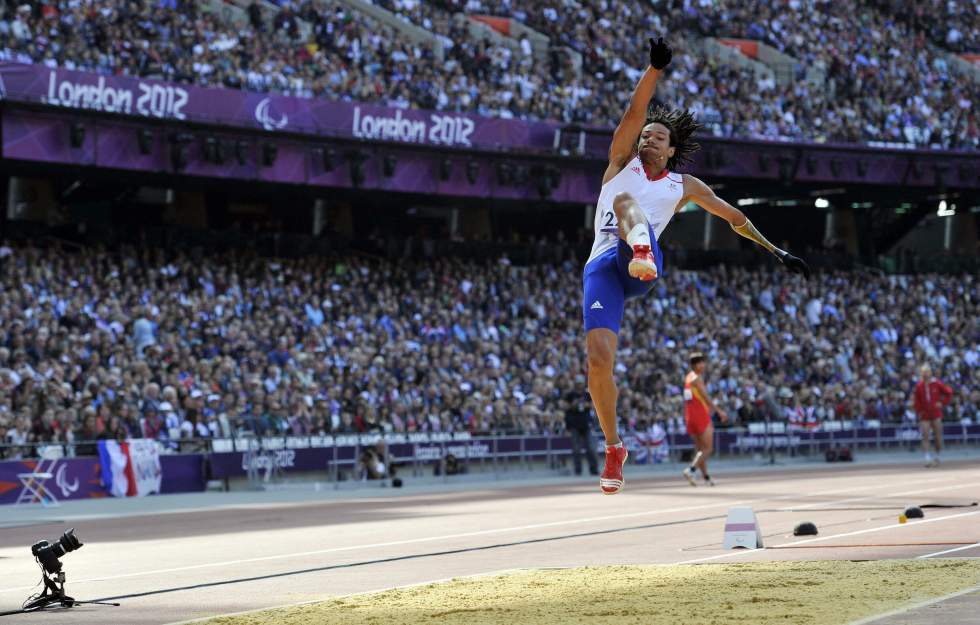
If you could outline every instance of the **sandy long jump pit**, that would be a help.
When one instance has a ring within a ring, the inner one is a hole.
[[[790,561],[729,564],[616,566],[516,571],[326,600],[316,603],[212,619],[208,625],[392,625],[460,623],[479,625],[639,624],[656,625],[718,625],[739,624],[842,625],[858,619],[884,613],[980,585],[980,560],[939,560],[829,561]]]

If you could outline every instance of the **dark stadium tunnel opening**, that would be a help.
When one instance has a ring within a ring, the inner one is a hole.
[[[97,242],[101,233],[110,233],[111,228],[170,227],[223,231],[234,229],[249,231],[259,227],[264,231],[307,236],[315,231],[317,205],[325,205],[332,218],[339,210],[349,212],[350,218],[325,220],[327,228],[340,228],[354,246],[378,230],[396,235],[447,238],[451,211],[457,210],[465,217],[461,227],[471,229],[477,224],[486,239],[503,240],[516,236],[536,236],[562,229],[570,240],[582,226],[581,206],[531,200],[509,200],[436,196],[430,194],[336,188],[315,188],[262,181],[247,181],[106,170],[88,168],[7,163],[5,168],[45,196],[45,186],[62,199],[63,225],[53,228],[53,234],[72,240]],[[80,237],[77,231],[81,225],[98,233]],[[12,220],[7,225],[15,231],[22,224]],[[333,150],[325,150],[320,153],[340,157]],[[206,146],[210,137],[203,137],[200,142]],[[415,207],[415,212],[406,211],[405,207]]]
[[[517,265],[540,260],[526,245],[546,241],[560,244],[561,255],[582,264],[589,253],[594,207],[550,201],[457,197],[363,189],[317,188],[268,182],[130,172],[9,162],[5,168],[38,195],[46,195],[45,184],[60,198],[58,225],[46,228],[31,222],[8,220],[3,227],[14,240],[51,235],[76,243],[111,245],[136,240],[169,248],[212,247],[217,239],[223,247],[248,246],[262,257],[356,252],[387,256],[405,249],[402,242],[412,239],[417,253],[453,254],[479,258],[506,253]],[[853,268],[859,262],[876,266],[882,253],[890,254],[899,269],[909,263],[898,253],[916,245],[911,239],[917,224],[933,227],[931,238],[941,237],[928,217],[936,212],[936,189],[856,185],[796,184],[788,188],[718,175],[711,185],[740,208],[776,243],[807,254],[815,268],[828,267]],[[710,251],[705,249],[705,223],[710,220],[703,211],[680,211],[660,238],[668,269],[704,269],[725,261],[752,266],[772,265],[769,259],[752,248],[751,243],[714,226]],[[852,241],[826,238],[829,224],[850,224],[863,234]],[[950,206],[973,206],[977,194],[951,188],[941,195]],[[339,167],[345,155],[340,150],[327,159]],[[332,152],[322,147],[316,154],[318,164]],[[430,240],[435,247],[424,247],[421,242]],[[438,166],[432,173],[434,183],[439,175]]]

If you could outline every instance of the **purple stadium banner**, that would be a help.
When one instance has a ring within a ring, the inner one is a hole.
[[[98,74],[0,61],[0,98],[22,105],[6,107],[2,114],[3,158],[18,160],[214,178],[240,179],[328,187],[358,187],[369,190],[536,201],[543,194],[555,202],[592,203],[598,194],[602,161],[612,134],[609,128],[574,129],[558,124],[482,117],[468,114],[407,109],[170,83],[158,80]],[[938,179],[967,188],[980,188],[974,152],[886,149],[867,146],[705,138],[689,169],[699,175],[817,183],[883,184],[924,187],[938,185]],[[562,149],[578,149],[579,130],[583,131],[585,155],[559,160],[561,178],[550,192],[537,187],[542,177],[531,170],[527,182],[504,184],[495,173],[492,160],[473,151],[552,154],[558,129],[563,130]],[[227,156],[221,165],[207,161],[200,134],[187,136],[186,162],[178,168],[169,154],[174,128],[143,124],[140,118],[198,122],[229,151],[234,142],[244,141],[247,152],[242,162]],[[360,140],[373,152],[359,183],[353,180],[345,161],[352,146],[339,148],[329,139]],[[475,168],[467,175],[461,158],[456,158],[445,181],[440,166],[446,153],[431,148],[451,148],[454,157],[466,155]],[[260,141],[276,144],[279,153],[270,166],[261,166]],[[321,151],[326,143],[338,149],[335,166],[325,167]],[[398,158],[394,175],[383,175],[381,153]],[[77,148],[69,143],[69,124],[80,124],[84,132]],[[150,131],[148,153],[142,153],[134,138],[136,132]],[[26,110],[24,103],[45,105],[42,110]],[[108,117],[75,114],[86,111],[106,113]],[[268,137],[255,140],[256,128]]]
[[[44,481],[41,492],[50,492],[58,501],[106,497],[109,496],[102,485],[98,458],[88,457],[45,461],[42,471],[50,473],[53,477]],[[25,489],[18,475],[34,472],[37,468],[38,460],[0,461],[0,504],[11,504],[18,501]]]
[[[11,159],[160,173],[173,171],[166,135],[161,132],[151,132],[149,153],[143,155],[135,138],[141,126],[129,118],[107,121],[78,118],[74,120],[85,129],[85,137],[80,147],[71,146],[68,134],[68,120],[53,109],[43,112],[8,110],[2,115],[3,157]],[[398,166],[393,176],[384,176],[379,157],[364,165],[361,189],[514,199],[537,198],[538,191],[534,185],[502,185],[495,177],[493,163],[484,158],[476,161],[476,175],[471,183],[461,163],[455,164],[447,181],[439,177],[440,155],[434,152],[418,155],[405,147],[386,150],[398,158]],[[318,154],[308,145],[286,140],[278,143],[277,157],[271,166],[261,165],[260,145],[249,141],[244,164],[239,164],[234,156],[227,156],[223,165],[206,161],[201,140],[197,138],[186,146],[186,164],[180,172],[186,175],[214,178],[231,178],[328,187],[352,187],[349,169],[345,164],[326,171]],[[551,199],[569,202],[592,202],[599,193],[599,177],[594,170],[578,166],[564,170],[559,186],[553,189]],[[235,137],[222,130],[215,135],[230,143]]]
[[[818,431],[790,430],[769,436],[765,434],[751,434],[726,430],[718,432],[716,449],[721,453],[740,453],[765,451],[772,447],[780,453],[806,451],[822,451],[831,447],[859,444],[864,446],[880,444],[884,447],[892,447],[904,444],[916,444],[920,439],[919,429],[915,426],[895,427],[890,425],[879,428],[859,428],[837,431]],[[944,429],[944,437],[980,441],[980,424],[965,425],[945,424]],[[689,437],[673,435],[683,447],[685,443],[689,443]],[[673,447],[674,437],[670,441]]]
[[[244,475],[249,468],[261,471],[272,466],[287,472],[318,471],[330,471],[335,464],[346,470],[357,463],[359,450],[370,446],[339,445],[330,447],[270,450],[260,454],[247,455],[241,452],[210,453],[211,476],[216,479]],[[495,455],[504,456],[521,453],[521,442],[519,438],[498,439],[495,446],[490,439],[455,440],[442,442],[393,443],[388,445],[388,452],[392,460],[410,462],[417,460],[423,463],[439,461],[446,453],[452,453],[462,459],[490,459]],[[533,450],[542,451],[547,447],[547,438],[525,438],[525,450],[529,452]],[[566,450],[569,441],[557,438],[553,441],[564,440]]]
[[[126,76],[102,75],[36,65],[0,62],[0,97],[17,101],[39,103],[72,109],[84,109],[126,115],[263,129],[272,132],[281,131],[377,141],[387,141],[471,149],[542,149],[551,147],[557,124],[481,117],[469,114],[390,108],[381,106],[295,97],[220,88],[208,88]]]
[[[201,454],[179,454],[175,455],[160,455],[162,473],[161,494],[203,491],[206,483],[205,474],[205,456]]]
[[[59,501],[109,497],[102,483],[100,465],[97,457],[65,458],[44,462],[43,472],[51,474],[52,478],[44,480],[41,487]],[[161,455],[162,482],[161,493],[195,492],[204,490],[204,457],[200,454]],[[31,501],[29,492],[25,494],[25,487],[17,475],[35,472],[38,460],[21,460],[17,461],[0,461],[0,505],[16,503],[24,493],[27,503]]]

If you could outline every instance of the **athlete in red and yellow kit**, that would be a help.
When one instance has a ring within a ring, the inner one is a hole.
[[[707,460],[713,452],[713,438],[714,430],[711,420],[711,413],[717,413],[723,422],[727,422],[728,417],[725,411],[714,404],[709,397],[702,377],[706,367],[706,357],[701,352],[694,352],[690,358],[691,371],[685,376],[684,387],[686,429],[695,444],[696,453],[690,465],[682,473],[692,486],[696,485],[695,479],[697,467],[701,470],[706,485],[714,485],[707,468]]]

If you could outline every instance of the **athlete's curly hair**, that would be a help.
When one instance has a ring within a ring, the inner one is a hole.
[[[668,129],[670,136],[670,146],[675,148],[674,156],[669,158],[666,165],[667,169],[673,171],[678,167],[690,163],[692,154],[701,148],[697,142],[691,141],[691,136],[703,127],[688,110],[677,109],[671,110],[661,105],[655,104],[649,108],[644,126],[654,123],[662,124]]]

